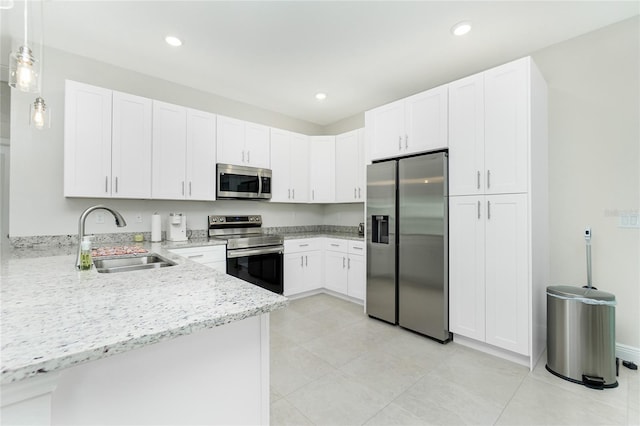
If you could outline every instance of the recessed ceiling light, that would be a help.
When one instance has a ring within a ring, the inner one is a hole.
[[[167,43],[168,44],[172,46],[177,47],[182,45],[182,41],[178,38],[174,36],[166,36],[165,40]]]
[[[326,93],[320,92],[315,95],[315,97],[316,99],[321,101],[326,99],[327,97]]]
[[[458,23],[452,27],[451,31],[454,35],[459,36],[461,36],[467,34],[471,29],[471,23],[467,21],[463,21]]]

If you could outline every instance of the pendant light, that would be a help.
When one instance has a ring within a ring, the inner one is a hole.
[[[10,54],[10,72],[8,84],[13,88],[23,91],[23,92],[36,93],[40,91],[39,77],[40,73],[38,61],[35,58],[31,49],[28,44],[28,0],[24,1],[24,44],[17,49],[17,51]]]
[[[41,130],[46,128],[50,128],[51,114],[47,107],[41,91],[35,100],[33,104],[30,105],[30,124],[34,126],[36,129]],[[40,63],[42,71],[44,70],[44,22],[43,3],[41,0],[40,7],[41,21],[40,44]],[[41,73],[40,78],[40,86],[43,87],[44,73]]]

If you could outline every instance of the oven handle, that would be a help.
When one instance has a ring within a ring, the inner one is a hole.
[[[227,250],[227,258],[236,258],[240,257],[253,256],[267,254],[282,254],[284,249],[282,245],[277,247],[262,248],[258,248]]]

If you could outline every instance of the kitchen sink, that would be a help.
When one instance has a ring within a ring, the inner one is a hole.
[[[93,260],[94,265],[99,273],[112,273],[132,271],[151,269],[174,266],[176,263],[161,256],[154,253],[149,254],[120,257],[115,257],[102,259],[98,258]]]

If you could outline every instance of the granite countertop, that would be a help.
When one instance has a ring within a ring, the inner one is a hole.
[[[87,271],[76,271],[74,267],[76,246],[58,246],[3,250],[0,263],[2,323],[1,338],[1,383],[6,384],[44,373],[61,369],[209,328],[269,312],[286,306],[287,298],[170,253],[167,249],[220,243],[204,239],[187,243],[142,243],[144,247],[176,262],[176,266],[158,269],[110,274],[100,274],[94,269]]]
[[[298,232],[282,233],[285,240],[294,239],[317,238],[322,237],[343,239],[356,241],[360,241],[364,242],[364,236],[357,233],[349,232],[321,232]]]

